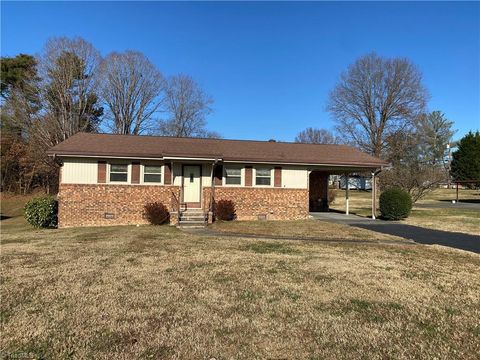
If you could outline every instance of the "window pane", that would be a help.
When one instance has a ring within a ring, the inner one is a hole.
[[[127,173],[110,173],[110,181],[119,182],[127,182]]]
[[[270,178],[268,177],[256,177],[256,185],[270,185]]]
[[[271,174],[271,170],[269,169],[256,169],[256,175],[259,176],[266,176],[270,177]]]
[[[229,176],[241,176],[241,169],[237,168],[226,168],[226,175]]]
[[[124,164],[111,164],[110,169],[111,172],[122,172],[127,173],[128,171],[128,165]]]
[[[144,174],[144,182],[149,182],[160,183],[161,181],[161,175],[159,174]]]
[[[226,184],[235,185],[240,185],[241,183],[241,177],[227,177],[226,180]]]
[[[144,169],[144,173],[150,173],[157,174],[161,174],[161,166],[145,166]]]

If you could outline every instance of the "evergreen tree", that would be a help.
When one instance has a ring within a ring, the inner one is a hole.
[[[447,119],[441,111],[434,111],[420,117],[416,125],[416,131],[419,138],[418,141],[420,148],[420,155],[425,162],[434,165],[443,164],[447,147],[451,139],[455,132],[453,129],[454,122]]]
[[[480,180],[480,132],[473,133],[471,131],[461,139],[458,144],[458,150],[452,154],[451,173],[452,177],[457,181]]]
[[[11,93],[15,90],[21,91],[25,94],[31,95],[33,86],[32,85],[33,82],[38,79],[36,65],[37,67],[37,62],[33,56],[25,54],[20,54],[14,57],[1,57],[1,77],[0,94],[3,99],[7,99]]]

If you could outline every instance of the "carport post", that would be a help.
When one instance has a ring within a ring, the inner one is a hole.
[[[349,215],[349,174],[345,174],[346,180],[346,211],[346,215]]]
[[[372,219],[376,219],[376,179],[375,172],[372,172],[372,212]]]

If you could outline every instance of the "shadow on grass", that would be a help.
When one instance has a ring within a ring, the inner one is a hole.
[[[316,211],[309,211],[312,213],[330,213],[345,214],[345,210],[340,210],[331,208],[330,207],[328,211],[322,211],[324,212],[319,211],[315,212]],[[349,213],[351,215],[355,215],[361,217],[367,218],[371,218],[371,215],[366,215],[364,211],[360,210],[361,211],[351,210],[350,208]]]

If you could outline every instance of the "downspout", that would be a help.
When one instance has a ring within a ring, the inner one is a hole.
[[[214,205],[213,203],[214,201],[215,185],[214,170],[218,162],[218,158],[217,157],[213,163],[212,162],[211,177],[211,189],[210,200],[209,219],[211,215],[212,217],[213,215],[213,209]]]

